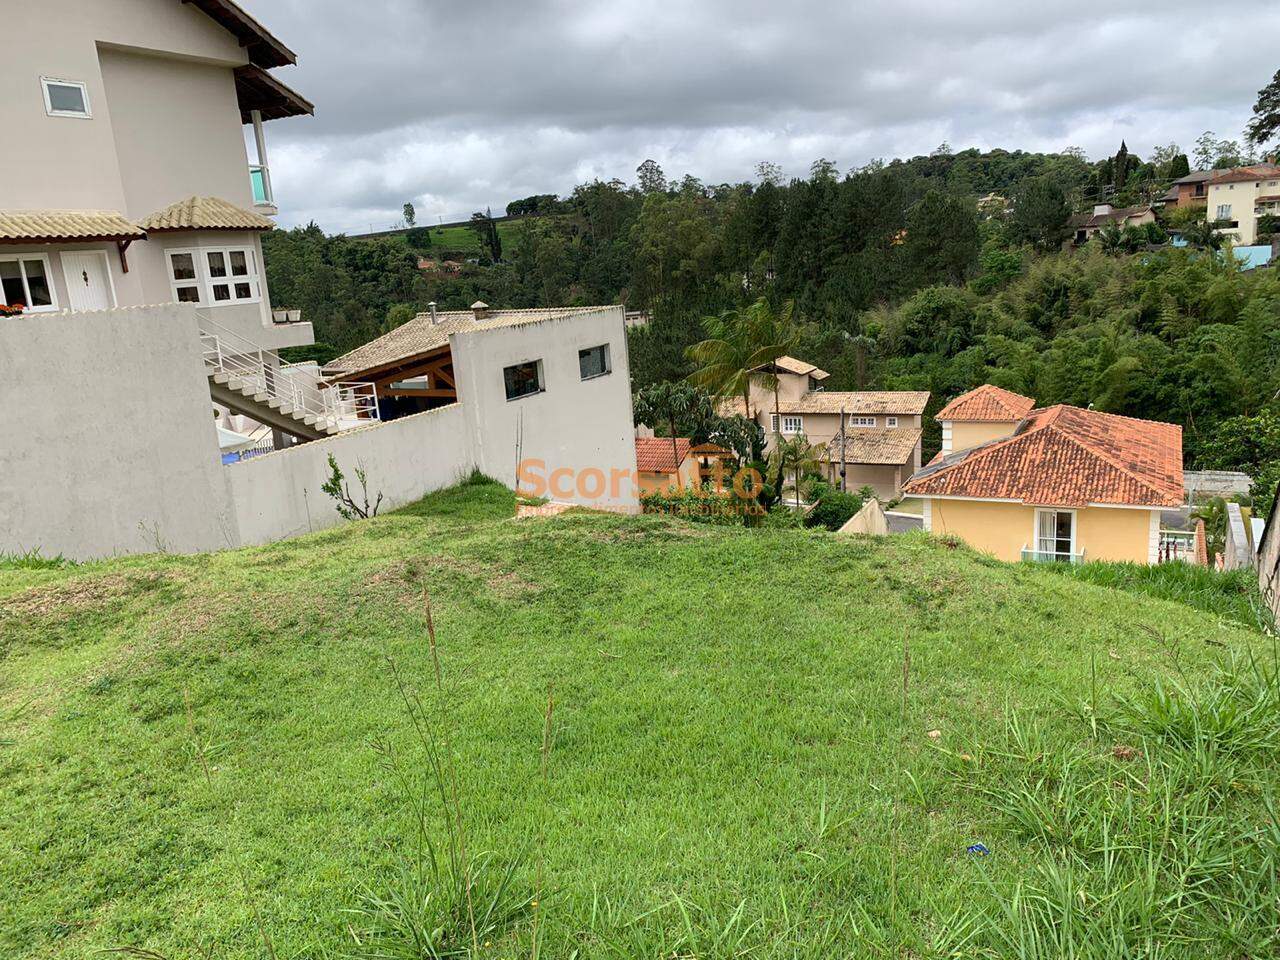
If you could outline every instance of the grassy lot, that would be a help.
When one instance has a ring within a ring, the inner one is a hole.
[[[749,531],[588,514],[515,522],[509,491],[474,482],[385,517],[270,546],[199,557],[147,557],[60,568],[25,562],[0,572],[0,957],[89,957],[101,948],[144,947],[170,957],[428,956],[415,935],[453,956],[475,951],[483,957],[1240,957],[1276,951],[1280,843],[1271,807],[1280,724],[1271,639],[1235,620],[1139,592],[1105,587],[1030,566],[1006,566],[924,535],[855,542],[816,531]],[[442,678],[437,687],[423,595],[431,593]],[[455,877],[474,877],[471,905]]]
[[[431,252],[437,255],[443,251],[464,253],[471,256],[479,256],[482,251],[478,232],[467,226],[453,226],[443,228],[431,227]],[[515,243],[518,233],[523,227],[522,221],[503,221],[498,223],[499,237],[505,249]],[[504,252],[504,256],[511,255]]]

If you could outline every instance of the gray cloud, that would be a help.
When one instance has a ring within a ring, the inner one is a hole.
[[[1207,128],[1237,139],[1256,94],[1278,66],[1270,39],[1280,33],[1280,6],[1257,1],[1234,5],[1230,17],[1205,17],[1203,3],[1186,0],[1120,6],[1098,0],[1058,3],[919,0],[779,3],[756,0],[474,2],[463,4],[410,0],[248,0],[249,9],[299,54],[299,66],[277,72],[317,104],[316,117],[276,121],[267,128],[282,224],[316,221],[330,231],[382,228],[397,220],[404,200],[415,202],[421,222],[452,219],[532,193],[565,192],[590,177],[633,179],[638,162],[652,156],[672,175],[692,173],[709,183],[747,179],[758,160],[778,161],[788,174],[803,174],[814,157],[826,156],[848,169],[873,157],[910,156],[939,144],[1048,150],[1077,144],[1096,157],[1113,152],[1122,136],[1138,154],[1174,140],[1187,148]]]

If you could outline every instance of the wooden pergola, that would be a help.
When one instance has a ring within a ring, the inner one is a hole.
[[[361,370],[350,370],[329,378],[330,382],[357,381],[373,383],[379,400],[386,398],[425,400],[424,409],[446,405],[457,401],[457,389],[450,346],[446,343],[429,351]],[[425,378],[427,383],[422,387],[393,386],[409,380]]]

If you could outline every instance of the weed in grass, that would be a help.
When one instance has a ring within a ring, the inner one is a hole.
[[[351,929],[354,943],[346,955],[354,960],[441,960],[479,955],[481,949],[509,935],[539,907],[538,896],[519,893],[516,877],[526,857],[525,852],[502,860],[488,851],[473,855],[469,850],[464,810],[451,734],[447,696],[429,594],[423,594],[435,695],[434,710],[428,713],[419,696],[409,690],[393,659],[390,663],[395,683],[427,766],[414,766],[385,739],[375,744],[384,768],[411,812],[412,840],[409,850],[400,854],[395,872],[376,888],[366,884],[352,913],[359,929]],[[544,758],[550,742],[551,703],[549,699],[544,730]],[[443,845],[435,843],[433,824],[440,817],[445,823]]]
[[[1207,681],[1155,683],[1142,695],[1116,698],[1103,715],[1090,708],[1095,723],[1087,740],[1074,745],[1047,736],[1041,727],[1011,714],[1004,747],[988,751],[982,775],[970,784],[1038,856],[1028,875],[1008,889],[988,880],[988,900],[969,914],[985,956],[1114,960],[1136,956],[1162,958],[1273,956],[1280,948],[1280,833],[1274,799],[1279,780],[1274,762],[1280,718],[1280,677],[1249,659],[1228,663]]]
[[[72,561],[65,559],[61,554],[51,557],[42,556],[40,548],[36,547],[25,551],[16,553],[0,553],[0,570],[9,569],[32,570],[60,569],[75,565]]]

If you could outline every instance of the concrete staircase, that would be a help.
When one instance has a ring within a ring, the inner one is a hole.
[[[378,422],[379,414],[375,389],[372,383],[350,382],[328,384],[318,379],[301,376],[295,371],[280,366],[274,354],[216,323],[203,311],[197,311],[202,350],[212,400],[236,413],[244,415],[304,442],[331,436],[345,430]]]

